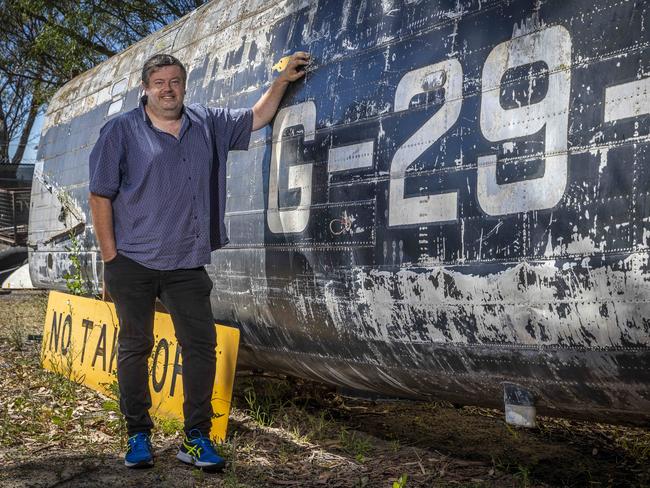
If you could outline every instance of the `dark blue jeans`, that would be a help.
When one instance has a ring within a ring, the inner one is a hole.
[[[184,401],[183,408],[185,433],[198,428],[205,436],[209,435],[213,412],[211,402],[216,366],[216,330],[210,304],[210,294],[213,284],[204,268],[159,271],[145,267],[119,253],[115,258],[105,264],[104,271],[105,286],[115,304],[119,322],[117,372],[120,395],[120,408],[126,420],[129,436],[139,432],[150,432],[153,426],[149,413],[152,403],[149,388],[148,361],[154,345],[153,327],[156,298],[160,300],[171,315],[177,340],[181,348]]]

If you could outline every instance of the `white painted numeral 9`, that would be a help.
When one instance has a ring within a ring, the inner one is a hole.
[[[479,205],[487,215],[500,215],[552,208],[559,202],[564,193],[567,182],[567,148],[568,114],[570,90],[571,39],[568,31],[563,26],[554,26],[544,30],[516,38],[498,45],[490,53],[483,67],[482,81],[484,89],[481,104],[480,123],[483,134],[489,141],[496,142],[534,134],[545,127],[545,168],[543,177],[510,183],[497,184],[497,155],[478,157],[477,193]],[[548,90],[543,100],[537,103],[506,110],[500,104],[501,78],[507,70],[543,60],[549,68]]]
[[[405,174],[408,166],[454,125],[460,115],[462,100],[462,68],[457,59],[451,59],[409,72],[399,82],[395,97],[395,112],[408,110],[411,99],[416,95],[426,92],[431,80],[441,80],[440,84],[445,87],[445,101],[442,107],[413,134],[396,152],[391,162],[390,171],[389,210],[389,226],[413,225],[433,222],[457,220],[457,190],[438,194],[405,197]]]
[[[304,141],[311,141],[315,138],[316,108],[313,101],[307,101],[280,110],[277,114],[273,128],[273,138],[270,168],[267,219],[270,231],[274,233],[295,233],[302,232],[307,226],[310,215],[313,164],[302,164],[289,167],[288,176],[288,189],[300,189],[300,201],[298,207],[291,209],[279,209],[279,183],[280,165],[282,161],[282,137],[286,129],[293,126],[302,125],[304,129]]]

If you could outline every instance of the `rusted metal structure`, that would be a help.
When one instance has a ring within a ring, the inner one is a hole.
[[[71,230],[84,245],[85,274],[93,288],[101,283],[101,265],[87,205],[88,155],[105,120],[138,104],[140,66],[151,53],[172,52],[189,66],[187,101],[231,107],[252,106],[271,80],[273,64],[293,50],[309,50],[315,60],[304,79],[290,88],[272,125],[253,134],[249,151],[231,152],[228,163],[226,224],[231,243],[212,254],[214,319],[242,330],[242,364],[316,379],[353,389],[490,406],[506,405],[511,420],[527,423],[533,411],[621,422],[648,422],[650,408],[650,8],[647,1],[411,0],[214,1],[70,82],[52,100],[43,131],[32,193],[30,272],[34,284],[61,289],[70,264],[66,248]]]
[[[0,242],[15,246],[25,246],[27,239],[27,230],[31,189],[32,188],[27,187],[23,188],[0,188]]]

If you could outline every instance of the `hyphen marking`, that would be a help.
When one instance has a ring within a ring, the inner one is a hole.
[[[329,173],[360,169],[373,167],[374,140],[357,143],[329,149],[328,166]]]
[[[616,120],[641,116],[642,115],[650,114],[650,77],[639,80],[607,87],[605,91],[605,105],[604,122],[610,122]]]

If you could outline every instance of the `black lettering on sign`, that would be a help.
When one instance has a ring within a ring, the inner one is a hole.
[[[65,319],[63,324],[61,328],[61,351],[62,355],[66,355],[70,347],[71,342],[72,328],[72,317],[68,314]],[[67,337],[67,341],[65,341],[65,333],[67,327],[68,334]]]
[[[82,319],[82,326],[85,330],[84,331],[84,338],[82,347],[81,358],[81,363],[83,363],[84,359],[87,340],[89,330],[93,328],[94,327],[94,323],[90,320],[86,319]]]
[[[169,346],[167,340],[163,338],[158,343],[154,355],[151,374],[153,387],[156,393],[161,392],[164,385],[166,377],[168,367],[169,357]],[[162,377],[159,381],[158,379],[157,372],[158,368],[157,368],[159,356],[162,349],[164,351],[164,355]]]
[[[182,375],[181,351],[182,349],[180,345],[177,345],[174,363],[172,378],[170,390],[170,396],[173,397],[174,395],[177,375]]]
[[[53,343],[54,345],[54,351],[56,352],[58,351],[59,337],[60,330],[59,325],[62,319],[62,313],[59,313],[59,319],[57,324],[57,319],[56,312],[54,312],[53,317],[53,321],[52,321],[50,337],[49,346],[48,346],[51,352]]]
[[[94,367],[98,356],[102,356],[102,370],[106,372],[106,324],[102,324],[100,336],[98,341],[92,363],[92,367]]]
[[[109,372],[113,372],[114,370],[114,361],[116,357],[117,353],[117,345],[118,331],[117,327],[113,327],[113,335],[112,342],[110,359],[109,364]]]

